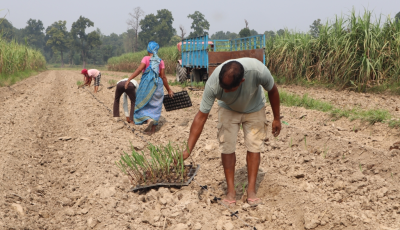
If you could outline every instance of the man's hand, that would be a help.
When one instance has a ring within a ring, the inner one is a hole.
[[[174,92],[170,89],[169,88],[168,93],[169,97],[172,98],[173,98]]]
[[[125,85],[125,89],[129,89],[128,88],[130,81],[126,81]]]
[[[183,160],[186,160],[190,155],[190,154],[186,149],[183,153]]]
[[[127,122],[129,123],[133,123],[133,121],[131,121],[129,117],[126,117]]]
[[[281,128],[281,121],[279,120],[275,120],[274,118],[274,121],[272,123],[272,133],[274,137],[276,137],[280,134]]]

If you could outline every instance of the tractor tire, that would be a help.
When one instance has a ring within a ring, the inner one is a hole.
[[[187,79],[187,73],[186,68],[182,67],[178,62],[176,69],[176,81],[182,83],[186,81]]]

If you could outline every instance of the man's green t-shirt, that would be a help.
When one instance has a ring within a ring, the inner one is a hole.
[[[274,80],[267,67],[263,63],[256,59],[252,58],[242,58],[238,59],[232,59],[239,62],[244,66],[244,81],[237,90],[233,92],[225,93],[219,84],[219,74],[223,65],[228,62],[233,60],[228,60],[217,67],[207,81],[200,106],[200,111],[204,113],[209,113],[215,100],[218,99],[218,105],[226,109],[242,113],[250,113],[257,112],[265,106],[266,101],[263,88],[268,91],[271,90],[274,85]]]

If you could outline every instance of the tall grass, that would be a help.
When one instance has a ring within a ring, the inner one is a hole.
[[[42,69],[46,68],[46,62],[44,57],[39,51],[29,48],[25,45],[21,45],[14,41],[8,42],[4,39],[0,33],[0,86],[10,85],[23,78],[24,77],[29,76],[28,72],[34,71],[38,71]]]
[[[127,53],[122,55],[118,57],[113,57],[109,59],[107,64],[108,66],[108,70],[113,71],[121,71],[132,72],[136,70],[140,64],[142,58],[148,55],[147,51],[141,51],[134,53]],[[165,65],[165,70],[167,74],[174,74],[176,69],[177,61],[179,58],[179,54],[178,50],[176,46],[172,46],[170,47],[164,47],[159,49],[158,56],[164,61]]]
[[[273,74],[284,77],[289,81],[298,78],[303,78],[309,81],[316,81],[328,83],[334,83],[340,86],[353,87],[359,91],[365,91],[367,87],[378,85],[389,82],[398,83],[400,79],[400,24],[389,18],[382,22],[381,16],[374,21],[371,19],[372,13],[366,10],[362,15],[356,15],[354,9],[348,17],[336,17],[335,20],[328,22],[321,26],[319,36],[315,38],[310,35],[287,31],[282,35],[266,41],[266,61],[267,65]]]

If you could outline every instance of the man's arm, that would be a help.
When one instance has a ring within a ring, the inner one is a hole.
[[[268,95],[271,106],[273,113],[274,119],[272,125],[272,133],[276,138],[279,134],[281,129],[280,114],[280,99],[278,90],[276,85],[274,84],[271,90],[269,92],[268,90]]]
[[[188,158],[196,143],[198,139],[201,134],[204,127],[204,125],[208,118],[209,113],[204,113],[200,111],[196,114],[196,115],[191,126],[188,143],[188,150],[185,150],[183,154],[183,158],[186,159]]]

